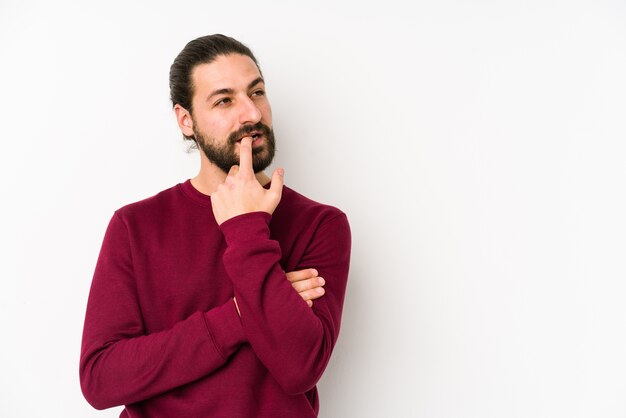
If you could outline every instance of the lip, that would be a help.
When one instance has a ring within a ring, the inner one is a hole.
[[[249,137],[251,137],[255,135],[261,136],[263,135],[261,131],[252,131],[247,133],[246,133],[240,137],[238,141],[240,141],[245,137],[251,136]]]
[[[263,134],[259,133],[257,138],[253,138],[251,145],[254,148],[258,147],[263,145],[265,141],[265,137]],[[252,136],[250,135],[246,135],[236,142],[237,145],[241,145],[241,140],[247,136]]]
[[[256,146],[263,144],[265,140],[265,136],[261,134],[260,133],[258,137],[253,139],[252,145],[253,147]]]
[[[239,143],[241,142],[243,138],[247,137],[251,137],[252,139],[253,141],[251,142],[255,143],[260,140],[264,138],[264,134],[260,131],[252,131],[241,136],[236,142]],[[255,135],[257,135],[257,138],[252,138]]]

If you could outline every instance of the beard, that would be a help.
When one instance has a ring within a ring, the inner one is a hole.
[[[239,165],[240,159],[235,151],[238,140],[250,132],[257,131],[262,133],[265,140],[261,146],[252,148],[252,160],[254,173],[259,173],[268,167],[271,163],[275,154],[275,140],[273,130],[259,121],[256,125],[245,125],[239,130],[230,134],[224,144],[220,145],[215,138],[205,137],[196,129],[197,124],[194,122],[194,136],[198,146],[204,153],[208,159],[225,173],[228,173],[230,169],[233,165]]]

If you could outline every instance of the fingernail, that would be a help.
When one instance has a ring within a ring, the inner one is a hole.
[[[325,280],[323,278],[319,278],[318,282],[323,286],[325,284]]]
[[[321,294],[324,293],[324,289],[320,287],[316,289],[317,293]]]

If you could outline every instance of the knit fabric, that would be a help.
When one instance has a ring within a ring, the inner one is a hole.
[[[328,362],[339,332],[350,257],[350,230],[345,214],[333,207],[317,203],[284,186],[281,202],[272,216],[262,211],[237,216],[218,226],[212,213],[210,197],[199,193],[188,180],[148,199],[125,206],[115,212],[108,226],[94,274],[86,312],[80,362],[81,387],[87,400],[97,409],[126,405],[120,417],[262,417],[316,417],[319,409],[316,385]],[[325,294],[310,308],[287,280],[285,272],[314,267],[325,280]],[[233,298],[237,300],[241,315],[237,313]]]

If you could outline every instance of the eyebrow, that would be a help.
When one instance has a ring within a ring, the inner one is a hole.
[[[230,88],[222,88],[224,89],[219,89],[212,92],[208,95],[206,100],[208,101],[213,97],[217,95],[228,94],[234,94],[234,89]],[[262,77],[258,77],[248,84],[247,89],[248,90],[260,83],[264,83],[264,79]]]

